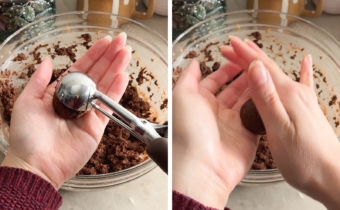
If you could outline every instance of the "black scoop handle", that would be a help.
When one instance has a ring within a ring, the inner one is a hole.
[[[150,142],[149,142],[146,148],[146,151],[150,158],[167,174],[168,172],[168,139],[164,138],[158,138],[154,140]]]

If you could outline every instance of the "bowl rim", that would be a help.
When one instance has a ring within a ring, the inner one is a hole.
[[[106,12],[96,11],[73,11],[69,12],[61,13],[40,18],[30,23],[19,29],[12,34],[3,41],[0,45],[0,50],[4,48],[8,43],[14,37],[38,23],[53,18],[61,17],[69,15],[73,15],[94,14],[105,15],[112,16],[126,20],[135,24],[145,29],[149,32],[153,34],[164,44],[168,46],[167,40],[157,32],[143,24],[135,20],[122,16]],[[148,163],[153,162],[150,157],[139,164],[119,171],[104,174],[88,175],[76,175],[69,180],[73,180],[96,179],[110,178],[114,176],[124,175],[124,174],[129,172],[130,170],[134,170],[139,168]],[[0,152],[6,156],[8,151],[9,145],[1,136],[0,138]],[[151,170],[157,166],[155,164]],[[66,181],[64,184],[68,183]]]
[[[40,18],[30,23],[19,29],[12,34],[3,41],[0,46],[0,50],[14,37],[19,34],[23,31],[40,22],[42,22],[49,19],[69,15],[75,15],[90,14],[107,15],[112,16],[126,20],[127,20],[146,29],[150,32],[157,36],[161,41],[168,45],[168,43],[164,37],[162,36],[157,32],[143,24],[139,22],[129,18],[122,16],[106,12],[96,11],[70,11],[72,12],[68,12],[56,14]]]
[[[297,19],[303,22],[308,24],[310,26],[329,37],[332,41],[336,43],[339,48],[340,46],[340,42],[327,31],[323,28],[304,18],[287,13],[284,13],[273,10],[251,10],[247,9],[249,10],[241,10],[230,12],[228,12],[216,15],[213,16],[192,26],[183,32],[174,40],[172,44],[172,48],[181,40],[183,36],[184,36],[190,32],[195,28],[200,25],[204,24],[210,21],[221,17],[226,16],[245,13],[253,13],[258,12],[276,14],[280,15],[280,14]],[[288,27],[286,26],[281,26],[284,27]]]
[[[74,179],[78,180],[87,179],[87,180],[91,179],[95,179],[110,178],[113,176],[116,176],[123,175],[131,170],[133,170],[137,169],[143,165],[141,164],[146,164],[153,161],[151,160],[153,159],[149,158],[148,159],[136,165],[119,171],[102,174],[88,175],[76,175],[69,180],[74,180]]]

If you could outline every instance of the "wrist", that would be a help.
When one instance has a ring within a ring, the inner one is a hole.
[[[206,206],[219,209],[223,209],[227,203],[230,194],[232,190],[227,187],[223,181],[219,180],[218,176],[215,175],[213,170],[209,168],[205,168],[204,165],[197,160],[180,160],[180,163],[176,161],[174,156],[173,169],[173,190],[174,190],[195,200]]]
[[[5,166],[15,168],[23,169],[37,175],[43,179],[47,181],[57,190],[59,189],[58,185],[50,180],[47,176],[38,169],[32,166],[26,162],[14,155],[9,151],[5,158],[1,164],[1,166]]]
[[[319,170],[313,175],[314,179],[302,191],[306,194],[317,200],[325,205],[327,209],[332,210],[339,209],[340,203],[339,197],[340,195],[340,176],[339,178],[340,170],[340,166],[337,161],[340,157],[339,150],[340,152],[340,143],[336,143],[339,145],[335,145],[332,150],[328,152],[328,155],[322,156],[325,158],[321,158],[319,164]]]

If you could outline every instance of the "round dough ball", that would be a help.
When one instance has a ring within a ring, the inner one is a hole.
[[[53,100],[53,107],[56,113],[61,117],[65,119],[71,119],[78,118],[85,114],[87,112],[83,111],[77,111],[69,108],[60,101],[56,94],[57,93],[54,93]]]
[[[247,129],[251,132],[259,135],[263,135],[266,134],[266,131],[262,120],[257,110],[255,105],[251,99],[249,99],[249,100],[245,102],[241,108],[240,112],[240,116],[242,123],[246,129]]]

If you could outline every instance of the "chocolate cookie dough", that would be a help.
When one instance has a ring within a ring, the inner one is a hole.
[[[12,60],[15,61],[22,61],[27,59],[27,57],[24,53],[20,53]]]
[[[10,124],[12,111],[14,106],[14,103],[18,96],[19,96],[19,92],[17,88],[12,85],[8,80],[4,81],[0,81],[0,95],[1,101],[3,105],[3,112],[4,120]]]
[[[111,121],[109,121],[101,141],[97,149],[88,162],[78,173],[78,175],[92,175],[108,173],[114,172],[129,168],[138,164],[144,161],[145,159],[140,157],[140,154],[144,152],[146,148],[145,144],[134,137],[130,136],[130,133],[123,128]]]
[[[262,136],[261,136],[256,154],[255,159],[252,165],[251,169],[254,170],[261,170],[276,169],[277,167],[274,161],[271,153],[269,149],[269,144],[266,135]]]
[[[69,108],[60,101],[56,94],[57,93],[54,93],[53,100],[53,107],[56,113],[61,117],[65,119],[72,119],[79,118],[87,112],[83,111],[77,111]]]
[[[92,175],[115,172],[132,167],[148,159],[147,155],[140,155],[143,153],[145,154],[146,145],[142,142],[134,137],[127,131],[113,122],[109,121],[101,141],[97,149],[88,162],[79,172],[78,175]],[[132,86],[132,82],[131,80],[120,102],[120,104],[138,117],[143,118],[148,118],[150,115],[150,104],[138,96],[138,93],[136,88]]]
[[[264,125],[260,116],[257,110],[255,105],[251,99],[249,99],[249,100],[245,102],[241,108],[240,112],[240,116],[242,123],[246,129],[247,128],[250,131],[254,133],[259,135],[263,135],[267,133],[266,132]]]

